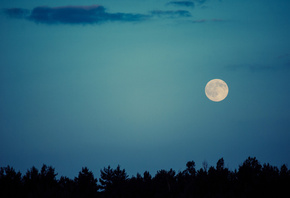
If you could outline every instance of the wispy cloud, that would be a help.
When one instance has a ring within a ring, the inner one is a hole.
[[[231,71],[240,71],[242,70],[254,72],[265,72],[282,71],[289,71],[290,69],[290,64],[288,61],[288,63],[272,65],[258,65],[254,64],[238,65],[230,65],[225,67],[226,70]]]
[[[281,59],[289,58],[290,57],[290,53],[287,53],[280,55],[276,58]]]
[[[167,11],[161,10],[154,10],[150,12],[152,16],[156,16],[161,17],[165,16],[166,17],[191,17],[191,13],[189,11],[185,10],[171,10]]]
[[[167,5],[180,6],[189,7],[194,8],[195,7],[195,3],[191,1],[172,1],[168,3],[167,4]]]
[[[208,1],[209,0],[192,0],[200,4],[201,5]]]
[[[35,8],[30,12],[26,10],[19,8],[6,9],[4,12],[10,17],[23,18],[33,21],[37,23],[52,24],[94,24],[106,22],[110,21],[129,22],[134,22],[146,20],[149,16],[144,14],[122,13],[111,13],[107,12],[103,6],[97,5],[92,5],[90,6],[72,6],[54,7],[50,7],[44,6]]]
[[[223,22],[226,20],[220,19],[215,18],[213,19],[205,19],[193,20],[192,23],[199,23],[214,22]]]

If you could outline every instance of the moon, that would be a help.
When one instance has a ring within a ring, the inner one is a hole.
[[[219,79],[214,79],[212,80],[211,80],[206,84],[205,91],[206,96],[211,100],[215,102],[219,102],[223,100],[227,97],[229,90],[228,86],[227,85],[223,80]]]

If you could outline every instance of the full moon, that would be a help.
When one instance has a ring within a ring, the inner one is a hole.
[[[219,102],[223,100],[227,97],[229,90],[227,85],[223,80],[219,79],[215,79],[211,80],[206,84],[205,91],[206,96],[211,100],[215,102]]]

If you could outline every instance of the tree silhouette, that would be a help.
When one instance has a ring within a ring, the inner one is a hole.
[[[100,171],[101,173],[100,184],[101,182],[101,188],[105,190],[105,195],[107,196],[109,195],[117,197],[121,197],[121,195],[124,191],[126,188],[126,187],[128,176],[125,170],[120,168],[120,166],[119,164],[115,170],[114,170],[109,166]]]
[[[260,176],[262,166],[261,165],[258,160],[254,157],[255,158],[248,157],[248,158],[239,168],[238,177],[240,181],[246,185],[249,184],[255,184],[257,181],[259,174]]]
[[[127,188],[134,190],[131,192],[133,193],[126,194],[127,196],[125,197],[140,197],[142,198],[153,197],[154,193],[153,192],[152,177],[148,171],[145,171],[142,178],[141,174],[137,173],[136,177],[133,176],[132,178],[128,180],[128,184]]]
[[[269,197],[273,197],[277,198],[290,196],[289,190],[290,182],[290,172],[285,164],[278,168],[267,163],[262,164],[254,157],[249,157],[239,166],[238,170],[232,171],[225,167],[225,163],[223,158],[219,159],[215,166],[208,167],[208,164],[203,164],[203,167],[196,171],[194,161],[187,161],[185,170],[176,173],[173,169],[167,170],[159,170],[153,178],[147,170],[142,175],[138,173],[130,178],[128,176],[124,168],[122,170],[119,164],[114,170],[109,166],[102,169],[99,181],[101,185],[99,186],[96,179],[93,174],[87,167],[83,167],[78,176],[73,179],[63,176],[56,180],[56,175],[54,167],[43,165],[40,170],[33,166],[22,176],[20,172],[16,172],[11,166],[0,167],[0,197],[7,198],[13,197],[18,198],[48,198],[52,197],[69,198],[122,198],[193,198],[230,198],[261,197],[265,198]]]
[[[23,178],[25,183],[31,185],[35,185],[39,183],[40,179],[39,172],[37,168],[33,166],[30,170],[28,170]]]
[[[187,167],[185,171],[185,174],[187,174],[192,177],[194,177],[196,173],[195,164],[195,162],[193,161],[189,161],[188,163],[187,161],[186,167]]]
[[[58,182],[59,188],[59,197],[66,198],[80,197],[78,196],[79,192],[76,190],[77,184],[76,186],[75,181],[67,177],[63,176],[61,176]]]
[[[100,171],[101,173],[100,177],[102,177],[99,180],[101,184],[100,188],[105,190],[106,191],[110,191],[112,187],[114,178],[112,177],[114,177],[114,173],[113,169],[109,166],[106,168],[102,168],[104,169]]]
[[[222,158],[220,159],[219,159],[216,165],[216,170],[219,171],[223,171],[224,169],[224,159]]]
[[[280,194],[284,193],[285,195],[290,194],[289,191],[290,181],[289,177],[290,179],[290,172],[285,164],[283,164],[280,169],[279,180],[278,184],[279,188]]]
[[[75,178],[75,182],[80,193],[86,197],[95,197],[97,193],[98,187],[96,184],[97,184],[97,179],[95,179],[93,174],[87,167],[83,167],[82,169],[83,170],[79,172],[78,177]]]
[[[128,179],[128,176],[125,170],[126,169],[122,169],[122,171],[119,164],[116,169],[112,172],[114,173],[113,176],[113,184],[117,185],[121,185],[122,184]]]
[[[176,184],[176,179],[175,174],[176,174],[174,170],[170,169],[169,171],[163,170],[158,171],[153,180],[155,186],[155,190],[157,194],[158,197],[170,197],[174,196],[176,189],[175,190]]]
[[[39,177],[40,181],[40,182],[42,186],[45,190],[50,190],[55,187],[57,183],[56,179],[57,173],[55,173],[55,169],[51,166],[47,166],[44,164],[41,169]]]
[[[24,188],[26,192],[23,194],[28,197],[44,197],[42,196],[48,197],[52,197],[56,196],[57,187],[57,183],[55,169],[50,166],[43,164],[40,173],[37,168],[33,166],[31,169],[27,171],[23,178],[24,184]]]
[[[0,168],[0,197],[16,197],[20,195],[20,191],[22,186],[22,181],[21,174],[20,172],[16,172],[12,167],[8,166],[6,167]]]
[[[24,187],[25,191],[24,194],[28,197],[40,197],[41,195],[40,182],[40,177],[39,172],[37,168],[33,166],[30,170],[27,170],[27,171],[23,178],[24,183]]]
[[[244,196],[258,196],[259,188],[259,177],[261,173],[261,169],[262,167],[258,160],[254,157],[255,158],[248,157],[240,167],[239,165],[239,171],[237,174],[237,175],[239,182],[239,191],[241,191]]]
[[[208,162],[207,161],[203,161],[202,164],[204,172],[207,172],[208,168]]]
[[[284,164],[283,164],[280,169],[280,175],[281,177],[285,177],[289,176],[289,171],[286,165]]]

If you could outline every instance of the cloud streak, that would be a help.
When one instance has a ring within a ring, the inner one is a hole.
[[[185,10],[171,10],[167,11],[161,10],[154,10],[150,12],[152,16],[165,17],[191,17],[191,13],[189,11]]]
[[[37,23],[52,24],[97,24],[105,22],[113,21],[124,22],[134,22],[143,21],[149,18],[149,15],[126,13],[111,13],[107,12],[103,6],[97,5],[92,5],[90,6],[74,6],[52,7],[44,6],[35,8],[30,12],[26,10],[20,8],[16,8],[8,9],[4,10],[4,13],[10,17],[17,18],[24,18],[33,21]]]
[[[195,7],[195,3],[191,1],[172,1],[168,3],[167,4],[167,5],[180,6],[189,7],[194,8]]]
[[[119,13],[108,13],[104,7],[99,5],[94,5],[90,6],[75,6],[53,7],[37,7],[33,9],[29,18],[31,20],[40,23],[44,23],[51,24],[55,23],[72,24],[87,24],[100,23],[110,21],[118,21],[129,22],[145,20],[146,16],[141,14]]]
[[[140,22],[152,19],[153,18],[168,18],[172,19],[182,17],[192,17],[191,13],[187,10],[154,10],[150,11],[146,14],[134,13],[126,13],[118,12],[112,13],[108,12],[104,6],[98,5],[91,5],[89,6],[66,6],[56,7],[40,6],[36,7],[31,10],[24,9],[20,8],[12,8],[3,10],[6,15],[11,18],[25,19],[36,23],[47,24],[84,24],[101,24],[109,22]],[[174,5],[190,7],[194,7],[197,4],[202,4],[206,2],[205,0],[196,0],[194,1],[171,1],[167,4]],[[225,21],[221,19],[213,18],[215,19],[207,19],[193,20],[190,22],[195,23],[218,22]]]
[[[166,10],[168,11],[160,10],[154,10],[146,14],[120,13],[122,12],[112,13],[107,12],[106,8],[100,5],[93,5],[89,6],[70,6],[54,7],[42,6],[36,7],[30,11],[25,9],[17,8],[5,9],[4,12],[6,15],[12,18],[21,18],[32,21],[36,23],[49,24],[99,24],[107,22],[139,22],[147,20],[153,17],[158,17],[162,18],[164,17],[168,18],[187,17],[191,17],[191,13],[186,10]]]
[[[213,18],[215,19],[205,19],[193,20],[192,23],[199,23],[214,22],[225,22],[225,20],[221,19]]]
[[[204,4],[207,0],[193,0],[196,2],[200,4],[200,5]]]
[[[252,72],[266,72],[283,71],[289,71],[290,69],[290,62],[288,63],[273,65],[257,65],[253,64],[243,65],[234,65],[226,66],[225,69],[231,71],[237,71],[244,70]]]

